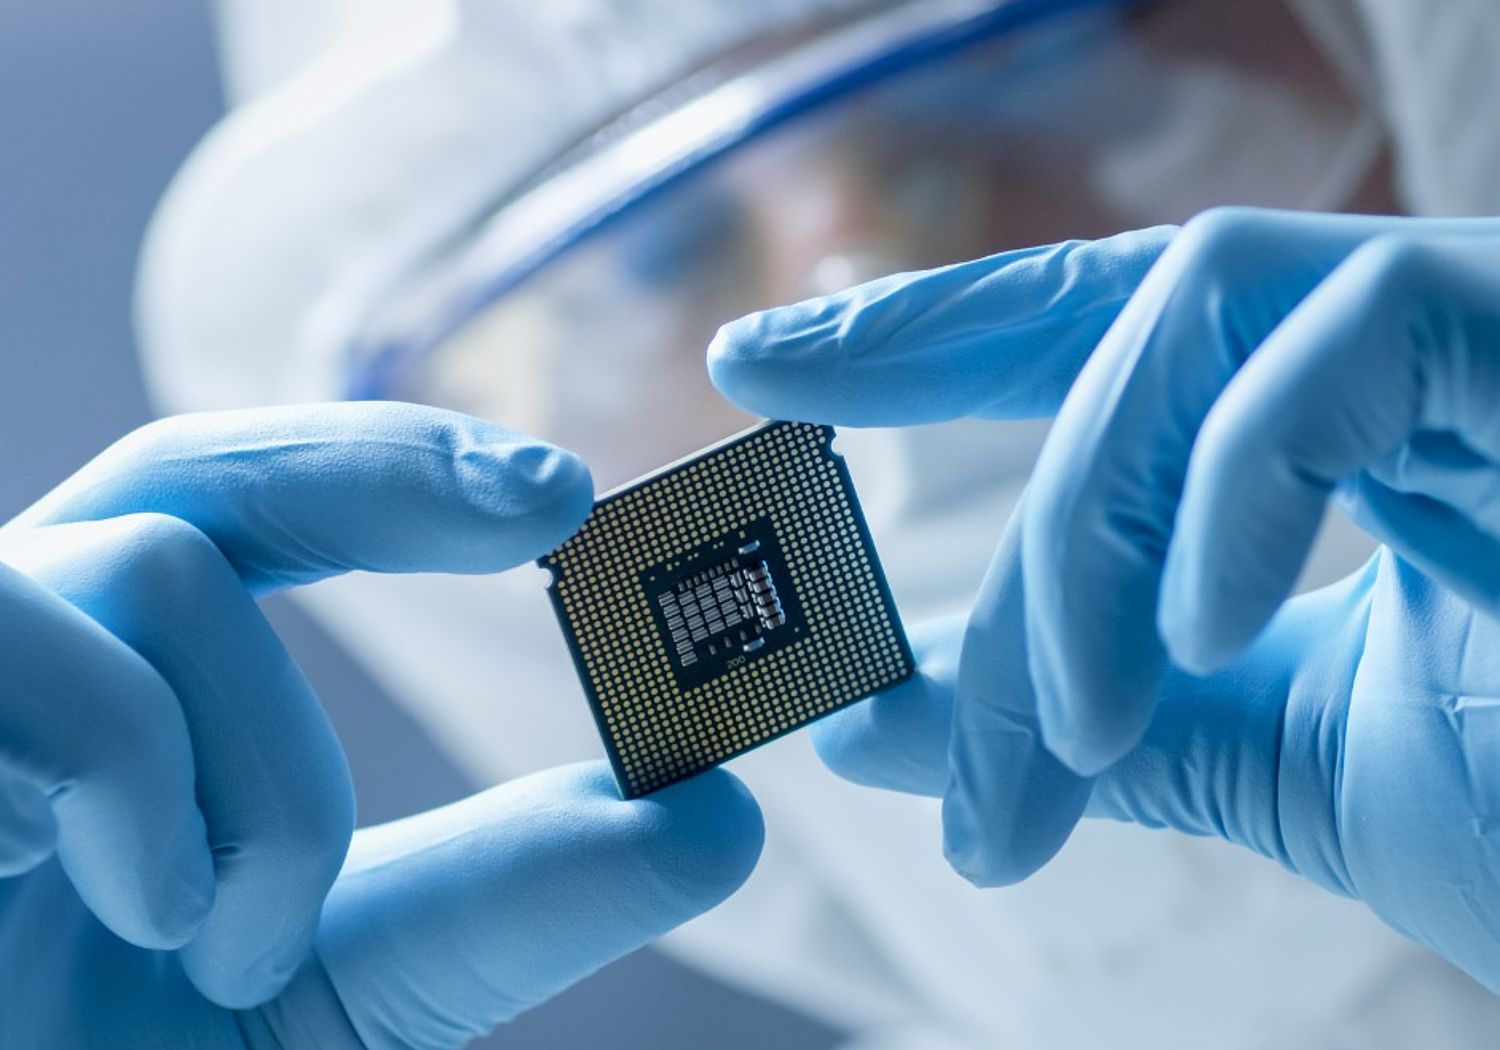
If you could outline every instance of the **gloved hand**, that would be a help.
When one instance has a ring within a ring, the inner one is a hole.
[[[150,425],[121,441],[0,532],[0,874],[0,1046],[12,1048],[456,1047],[720,901],[744,879],[757,857],[762,831],[756,805],[734,778],[718,771],[636,802],[621,802],[606,768],[590,764],[526,777],[433,812],[355,833],[352,793],[343,754],[312,692],[258,610],[255,596],[351,570],[493,573],[540,555],[574,531],[592,503],[589,473],[572,455],[487,423],[415,406],[369,403],[182,417]]]
[[[760,414],[854,425],[905,425],[968,416],[1057,416],[1022,506],[1006,531],[962,637],[942,632],[926,646],[930,673],[825,723],[819,748],[835,769],[863,783],[944,796],[945,847],[956,868],[978,884],[1015,882],[1047,862],[1084,813],[1221,836],[1257,851],[1334,891],[1362,899],[1388,923],[1500,989],[1500,625],[1500,222],[1340,217],[1233,210],[1211,212],[1185,226],[1016,252],[927,273],[898,275],[828,298],[752,316],[724,328],[709,354],[713,378],[735,402]],[[1388,545],[1363,571],[1328,589],[1286,602],[1330,495]]]

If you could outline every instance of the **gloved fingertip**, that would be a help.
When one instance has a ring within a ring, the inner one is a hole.
[[[836,776],[862,786],[930,797],[940,797],[947,778],[947,744],[951,715],[951,698],[921,687],[921,679],[912,679],[887,693],[867,699],[824,718],[812,727],[811,740],[820,759]]]
[[[124,940],[138,947],[149,950],[174,951],[189,945],[201,928],[212,907],[212,896],[204,897],[194,887],[183,885],[181,892],[136,903],[131,916],[121,916],[122,909],[111,909],[107,925]]]
[[[878,746],[871,724],[870,706],[876,702],[876,698],[867,698],[823,718],[811,727],[810,736],[815,752],[826,767],[838,777],[864,787],[887,788],[893,787],[891,774],[885,763],[870,760],[872,745]]]
[[[487,508],[511,522],[525,519],[543,543],[552,538],[558,543],[577,530],[592,509],[594,493],[591,473],[582,459],[567,449],[501,429],[498,434],[474,448],[473,455],[461,454],[468,490]]]
[[[1058,853],[1080,818],[1088,796],[1090,781],[1078,780],[1064,786],[1049,798],[1036,800],[1037,811],[1024,826],[997,827],[989,817],[973,804],[974,794],[951,789],[945,794],[942,809],[943,851],[945,859],[957,874],[979,889],[1016,885],[1036,873]]]
[[[231,964],[202,955],[185,954],[182,958],[185,973],[199,992],[216,1005],[229,1009],[246,1009],[261,1005],[276,997],[288,985],[305,962],[311,949],[312,931],[308,930],[291,941],[282,943],[255,960],[234,959]]]
[[[786,328],[785,318],[790,314],[791,308],[754,313],[722,325],[707,348],[707,367],[711,381],[722,395],[740,408],[757,415],[772,417],[788,415],[781,407],[789,392],[785,352],[790,338]]]
[[[1028,621],[1028,667],[1034,695],[1037,724],[1044,747],[1071,773],[1084,777],[1097,776],[1134,747],[1146,730],[1155,707],[1158,674],[1156,658],[1134,667],[1100,660],[1094,654],[1038,644],[1041,627]],[[1158,646],[1153,622],[1151,630],[1153,648]]]
[[[948,778],[948,743],[953,722],[954,692],[959,650],[966,621],[964,616],[948,616],[911,625],[909,636],[919,673],[874,696],[835,712],[811,726],[811,739],[815,750],[826,766],[837,775],[858,785],[928,797],[941,797]]]
[[[986,830],[976,825],[973,807],[953,804],[945,800],[942,811],[943,839],[942,846],[945,859],[952,869],[969,883],[979,888],[991,888],[1014,884],[1026,878],[1032,871],[1014,863],[1008,863],[992,849],[988,848]]]
[[[75,845],[62,851],[63,866],[76,886],[87,886],[81,892],[87,904],[120,938],[147,950],[178,950],[194,940],[212,910],[216,897],[213,862],[201,820],[195,823],[136,867],[100,882],[93,858],[81,858]]]
[[[1158,627],[1169,657],[1174,665],[1191,675],[1203,676],[1218,670],[1235,658],[1250,640],[1237,625],[1224,624],[1222,620],[1211,615],[1182,616],[1164,606],[1158,615]]]
[[[1084,777],[1097,776],[1125,755],[1137,743],[1145,728],[1144,720],[1135,712],[1124,706],[1108,706],[1090,710],[1087,717],[1081,717],[1073,711],[1053,704],[1042,703],[1039,710],[1041,731],[1044,745],[1057,760],[1075,774]]]
[[[211,863],[200,866],[200,870],[183,870],[175,881],[175,885],[165,898],[165,903],[152,918],[152,924],[157,935],[155,943],[140,945],[144,947],[173,950],[181,948],[193,940],[210,914],[216,898]]]
[[[7,841],[0,844],[0,879],[10,878],[25,874],[43,863],[52,856],[54,849],[54,842],[46,840],[31,840],[24,842]]]
[[[1072,773],[1036,742],[1035,725],[1016,712],[997,705],[985,705],[982,698],[968,691],[961,702],[950,750],[951,775],[943,791],[942,820],[944,854],[950,865],[967,880],[980,887],[1009,885],[1022,881],[1048,863],[1064,845],[1083,814],[1092,791],[1092,781]]]
[[[993,830],[978,822],[972,808],[952,806],[945,800],[943,808],[943,851],[945,859],[955,872],[976,888],[994,888],[1018,884],[1033,875],[1055,855],[1056,848],[1039,852],[999,847]]]
[[[248,974],[236,978],[232,983],[209,980],[201,981],[194,979],[193,984],[206,1000],[220,1007],[231,1010],[241,1010],[254,1008],[272,1000],[282,991],[289,979],[277,979],[270,970],[264,973]]]
[[[978,835],[966,835],[950,836],[945,834],[943,842],[944,858],[952,869],[969,884],[980,889],[998,888],[1018,884],[1035,873],[1035,868],[1011,864],[997,863],[992,852],[984,848]]]
[[[756,800],[741,780],[723,769],[714,769],[688,780],[675,784],[628,804],[643,809],[648,817],[643,844],[680,893],[685,916],[704,911],[730,896],[743,884],[756,866],[764,843],[765,829],[762,815]]]
[[[1162,577],[1155,624],[1170,661],[1180,669],[1198,677],[1212,673],[1239,656],[1265,624],[1258,609],[1275,606],[1279,601],[1268,597],[1240,561],[1229,567],[1218,563],[1223,553],[1215,550],[1212,556],[1201,553],[1201,545],[1185,541],[1180,534],[1169,549]],[[1213,564],[1204,565],[1207,556]]]

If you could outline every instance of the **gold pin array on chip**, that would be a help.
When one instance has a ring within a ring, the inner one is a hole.
[[[698,773],[912,675],[912,655],[842,457],[832,450],[832,427],[770,421],[602,496],[579,532],[538,563],[552,572],[550,593],[624,797],[636,797]]]

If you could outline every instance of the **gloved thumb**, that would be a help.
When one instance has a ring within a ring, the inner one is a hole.
[[[291,1013],[328,1015],[330,1006],[309,989],[330,989],[363,1047],[444,1050],[462,1045],[722,901],[743,883],[758,858],[764,832],[757,804],[738,780],[718,769],[636,801],[622,801],[606,767],[588,763],[522,778],[446,807],[357,833],[346,865],[325,906],[316,947],[328,980],[300,980],[270,1012],[285,1035],[318,1027],[320,1022]]]

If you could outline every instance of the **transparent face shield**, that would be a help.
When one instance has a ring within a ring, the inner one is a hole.
[[[1379,131],[1286,6],[1218,0],[1163,0],[1130,5],[940,2],[864,5],[859,14],[749,43],[631,110],[550,165],[428,265],[371,319],[349,355],[350,396],[399,398],[461,410],[548,438],[583,454],[604,489],[750,423],[711,389],[703,351],[719,325],[746,312],[833,291],[891,272],[933,266],[1036,243],[1188,218],[1206,206],[1229,203],[1318,208],[1385,208]]]

